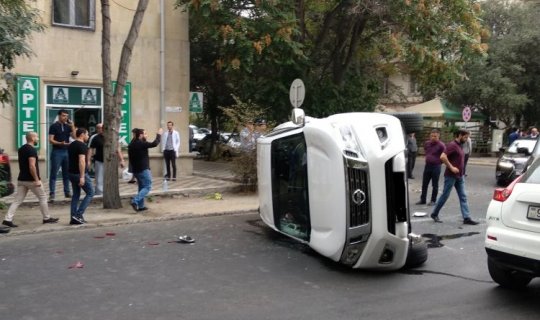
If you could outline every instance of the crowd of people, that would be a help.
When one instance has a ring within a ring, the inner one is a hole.
[[[67,110],[59,110],[56,121],[49,127],[48,140],[51,146],[50,158],[49,191],[48,198],[43,185],[39,169],[39,159],[36,147],[40,138],[36,132],[29,132],[25,134],[26,143],[18,149],[18,158],[19,172],[15,197],[2,222],[3,225],[12,228],[19,227],[13,221],[16,212],[30,190],[38,199],[44,224],[57,223],[60,219],[50,216],[48,203],[55,201],[57,175],[61,168],[62,174],[64,196],[71,199],[70,208],[70,225],[80,225],[86,223],[84,214],[94,195],[102,195],[104,178],[104,136],[102,123],[96,124],[96,133],[90,137],[87,128],[77,127],[69,118]],[[145,129],[137,128],[132,129],[133,136],[128,146],[129,170],[138,185],[138,193],[129,201],[132,207],[137,213],[148,209],[145,205],[145,199],[152,187],[152,179],[148,149],[158,146],[163,138],[162,148],[166,171],[165,179],[176,180],[177,174],[176,159],[179,155],[180,143],[180,134],[174,128],[174,123],[169,121],[165,132],[160,128],[157,132],[154,141],[148,141],[148,134]],[[120,146],[115,154],[118,158],[120,167],[124,168],[124,160]],[[93,165],[94,179],[90,176],[89,171]],[[82,190],[86,194],[81,201]]]

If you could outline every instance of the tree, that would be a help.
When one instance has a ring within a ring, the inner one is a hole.
[[[44,30],[44,26],[41,22],[40,14],[39,10],[30,7],[26,1],[22,0],[0,0],[0,63],[1,71],[5,71],[14,68],[16,58],[22,56],[29,56],[33,53],[28,44],[28,40],[33,32],[40,32]],[[0,87],[0,103],[11,102],[10,88],[6,87]]]
[[[304,106],[309,115],[322,116],[337,112],[371,110],[376,104],[384,78],[395,72],[413,74],[426,90],[437,92],[454,84],[463,72],[463,65],[473,57],[484,54],[487,47],[482,41],[482,28],[479,22],[480,5],[473,0],[406,0],[402,1],[388,0],[294,0],[178,0],[177,4],[186,5],[190,12],[190,33],[192,41],[192,84],[206,90],[208,111],[214,123],[219,105],[226,106],[233,103],[229,93],[234,93],[244,101],[250,100],[273,111],[268,116],[279,121],[289,114],[288,87],[294,78],[302,78],[306,84],[308,94]]]
[[[137,8],[133,18],[131,27],[122,49],[115,91],[113,92],[112,86],[110,48],[110,32],[111,28],[110,5],[109,0],[101,0],[103,25],[102,36],[102,61],[103,83],[104,99],[105,103],[104,108],[104,134],[105,138],[104,149],[104,187],[103,204],[104,208],[114,209],[122,207],[119,191],[118,178],[118,160],[117,156],[119,132],[121,116],[121,105],[128,76],[129,67],[132,54],[149,0],[139,0]]]

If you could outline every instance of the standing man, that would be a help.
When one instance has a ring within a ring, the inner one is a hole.
[[[131,201],[131,205],[136,212],[147,210],[148,208],[144,206],[144,200],[146,195],[150,192],[152,185],[152,178],[149,165],[149,158],[148,149],[155,147],[160,143],[161,133],[162,135],[164,129],[160,128],[157,133],[154,142],[147,142],[147,132],[143,129],[136,129],[134,133],[135,137],[128,146],[128,152],[129,160],[132,166],[132,174],[136,177],[138,185],[138,193]]]
[[[446,145],[446,149],[441,155],[440,159],[446,165],[443,193],[437,202],[431,215],[431,218],[436,222],[442,222],[439,217],[439,213],[448,198],[453,187],[456,189],[459,198],[462,217],[463,217],[463,224],[476,225],[479,223],[470,218],[469,210],[465,188],[465,180],[463,175],[464,161],[464,154],[462,148],[462,146],[466,141],[470,134],[466,129],[459,129],[455,134],[455,139]]]
[[[418,149],[416,138],[414,132],[407,134],[407,141],[408,159],[407,164],[408,178],[410,179],[414,179],[413,172],[415,165],[416,158]]]
[[[18,149],[18,155],[19,171],[17,189],[14,202],[11,205],[2,223],[4,225],[13,228],[18,226],[12,222],[15,213],[20,204],[23,202],[29,189],[39,200],[40,210],[43,217],[43,224],[56,223],[60,219],[51,217],[48,211],[47,196],[44,190],[40,177],[37,152],[34,146],[38,143],[39,139],[36,132],[26,132],[26,144]]]
[[[194,131],[192,127],[190,126],[188,126],[189,134],[189,152],[191,153],[193,151],[194,137]]]
[[[424,143],[425,159],[425,165],[422,182],[422,189],[420,199],[421,200],[415,204],[420,205],[425,205],[426,203],[428,187],[430,182],[432,183],[432,189],[431,200],[428,205],[434,205],[437,200],[438,190],[438,184],[441,171],[441,160],[440,158],[445,149],[445,145],[440,140],[440,131],[437,129],[433,129],[430,134],[430,139]]]
[[[84,217],[84,213],[94,195],[91,179],[88,173],[89,162],[88,155],[88,148],[86,143],[88,140],[88,131],[83,128],[78,128],[76,131],[76,139],[70,145],[68,149],[69,161],[69,178],[71,182],[73,190],[73,196],[71,202],[71,216],[70,225],[78,225],[86,223]],[[84,199],[79,204],[81,189],[85,191],[86,194]]]
[[[176,164],[176,159],[179,155],[180,141],[180,137],[179,132],[173,129],[174,125],[172,121],[167,121],[167,131],[163,133],[163,139],[165,142],[162,146],[162,151],[164,156],[166,169],[166,174],[164,178],[168,180],[172,178],[173,181],[176,181],[176,175],[177,171]],[[172,177],[171,174],[171,163],[172,165]]]
[[[103,179],[104,165],[104,145],[103,124],[99,122],[96,126],[96,133],[89,140],[89,149],[90,147],[89,159],[92,159],[94,163],[95,183],[95,195],[103,195],[103,185],[104,177]],[[117,152],[121,168],[124,168],[124,161],[123,156],[121,151],[121,147],[119,144]]]
[[[464,163],[463,174],[466,178],[467,176],[466,170],[469,158],[472,151],[472,141],[470,137],[471,136],[469,136],[463,145],[464,159]]]
[[[50,154],[50,166],[49,189],[50,193],[49,197],[49,201],[53,202],[55,198],[55,191],[57,175],[59,168],[62,167],[62,173],[64,192],[65,198],[70,198],[69,178],[68,169],[68,147],[70,144],[70,137],[75,138],[75,126],[68,118],[68,112],[63,109],[58,111],[58,120],[49,127],[49,142],[52,146],[52,150]]]

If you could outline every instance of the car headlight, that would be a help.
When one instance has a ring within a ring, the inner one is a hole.
[[[363,151],[359,144],[355,134],[351,126],[349,125],[341,125],[334,123],[333,125],[335,129],[341,137],[342,143],[342,150],[351,150],[357,152],[364,158],[365,158]]]

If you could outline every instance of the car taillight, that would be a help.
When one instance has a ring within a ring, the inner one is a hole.
[[[0,154],[0,163],[8,163],[9,161],[9,156],[6,154]]]
[[[502,202],[506,201],[510,196],[512,192],[515,185],[520,181],[523,176],[520,176],[517,178],[510,184],[505,188],[499,188],[495,189],[493,196],[493,200],[499,201]]]

